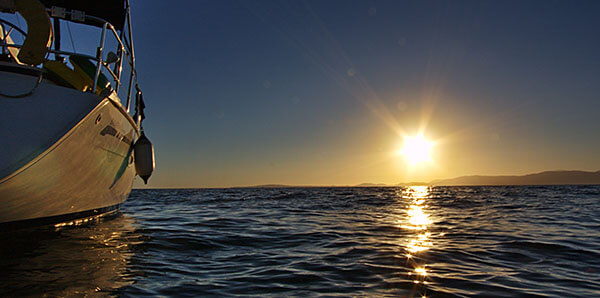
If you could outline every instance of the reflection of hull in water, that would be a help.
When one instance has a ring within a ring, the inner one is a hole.
[[[17,225],[35,225],[55,223],[97,215],[115,210],[127,197],[131,189],[135,175],[132,152],[132,145],[137,135],[135,123],[123,108],[116,96],[102,97],[54,85],[43,81],[31,96],[17,99],[0,98],[0,136],[3,146],[0,156],[0,223],[4,228]],[[28,90],[37,78],[31,74],[27,74],[25,68],[5,67],[0,66],[0,77],[4,93],[15,94]]]
[[[52,297],[59,297],[111,295],[119,289],[133,283],[132,277],[128,274],[127,267],[133,255],[132,246],[142,243],[141,235],[137,234],[133,225],[134,219],[125,215],[119,214],[109,220],[103,220],[96,224],[75,228],[51,229],[27,229],[14,233],[10,233],[0,251],[0,277],[2,281],[0,292],[5,296],[39,296],[43,294]]]

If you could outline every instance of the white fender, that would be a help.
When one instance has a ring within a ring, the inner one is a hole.
[[[152,144],[142,131],[141,135],[138,139],[134,145],[134,150],[135,166],[137,174],[143,179],[145,184],[146,184],[154,169],[155,165],[154,152]]]

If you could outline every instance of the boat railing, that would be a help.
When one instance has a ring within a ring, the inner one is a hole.
[[[114,92],[117,93],[122,84],[123,60],[126,61],[130,69],[128,88],[126,95],[126,109],[129,113],[132,96],[135,87],[136,94],[140,92],[138,84],[137,74],[135,68],[135,59],[132,42],[131,27],[129,21],[129,14],[127,14],[129,37],[125,36],[123,31],[121,36],[112,24],[105,20],[97,17],[86,15],[86,19],[95,21],[102,25],[99,46],[97,47],[95,56],[68,51],[49,48],[46,53],[57,55],[55,56],[64,55],[69,56],[74,55],[86,58],[96,63],[96,67],[93,79],[92,93],[96,90],[101,73],[103,69],[107,71],[115,82]],[[5,53],[7,48],[15,48],[20,49],[24,44],[10,43],[7,40],[13,29],[26,37],[27,33],[12,23],[0,18],[0,30],[2,30],[0,37],[0,45]],[[107,33],[112,34],[117,43],[117,53],[109,52],[105,60],[104,57]],[[47,9],[48,13],[51,14],[53,10]],[[63,12],[70,16],[72,12]],[[5,30],[5,25],[12,29]],[[109,66],[116,63],[113,69]],[[69,20],[66,17],[61,19]]]

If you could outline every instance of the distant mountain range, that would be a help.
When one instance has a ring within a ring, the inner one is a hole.
[[[600,185],[600,171],[593,172],[589,171],[584,171],[570,170],[568,171],[563,170],[559,171],[547,171],[538,173],[523,175],[519,175],[487,176],[481,175],[464,176],[448,179],[440,179],[429,182],[417,182],[401,183],[393,185],[381,183],[363,183],[354,186],[356,187],[377,187],[400,186],[430,185],[435,186],[473,186],[484,185],[488,186],[499,185],[589,185]],[[271,184],[264,184],[266,185],[247,186],[251,188],[284,188],[307,187],[324,187],[322,186],[311,186],[307,185],[303,186],[293,185]],[[348,186],[331,186],[334,187],[350,187]]]
[[[362,183],[358,185],[355,186],[360,187],[376,187],[389,186],[389,185],[382,183]]]
[[[450,186],[473,185],[566,185],[589,184],[600,184],[600,171],[593,172],[583,171],[547,171],[538,173],[519,176],[481,176],[477,175],[471,176],[463,176],[455,178],[435,180],[428,183],[431,185]]]

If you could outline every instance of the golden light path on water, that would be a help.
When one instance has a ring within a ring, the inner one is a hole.
[[[429,249],[433,244],[430,238],[432,233],[427,230],[432,223],[426,211],[427,207],[427,200],[430,195],[428,186],[411,186],[403,191],[402,199],[408,201],[408,206],[406,210],[407,215],[406,219],[400,221],[400,228],[415,232],[407,238],[404,244],[408,264],[412,265],[414,271],[409,273],[410,277],[416,285],[421,285],[422,287],[413,289],[424,298],[427,290],[423,286],[427,283],[426,279],[428,274],[426,265],[419,254]]]

